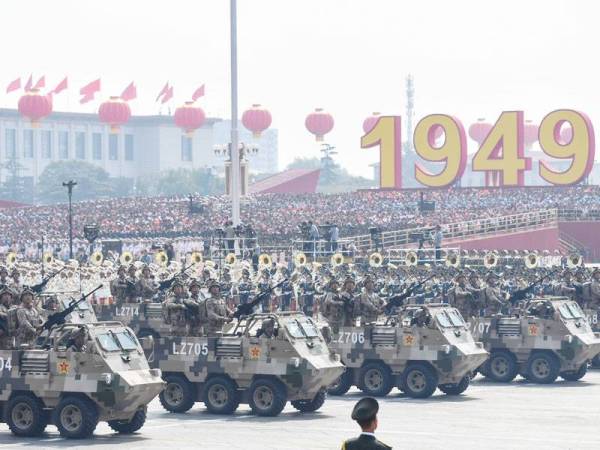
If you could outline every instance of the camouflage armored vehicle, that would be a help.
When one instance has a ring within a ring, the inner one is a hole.
[[[460,313],[455,308],[442,304],[405,306],[397,316],[392,316],[384,323],[369,324],[361,327],[343,327],[331,337],[330,348],[340,354],[347,369],[328,391],[333,395],[343,395],[354,385],[367,394],[375,396],[386,396],[395,385],[411,398],[425,398],[431,396],[437,388],[449,395],[459,395],[468,388],[472,372],[484,362],[488,356],[481,343],[475,342]]]
[[[141,347],[132,331],[117,322],[65,324],[52,328],[35,346],[9,350],[0,350],[0,365],[1,375],[0,403],[4,412],[3,419],[14,434],[21,436],[33,436],[41,434],[49,423],[55,424],[62,436],[72,438],[83,438],[91,435],[99,421],[106,421],[113,430],[122,433],[133,433],[142,427],[145,421],[147,404],[163,389],[164,384],[159,370],[149,368]]]
[[[102,321],[109,320],[117,320],[132,329],[139,338],[150,336],[157,338],[164,335],[170,335],[171,326],[165,323],[162,310],[162,304],[153,302],[144,302],[140,303],[128,303],[104,305],[94,305],[94,310],[98,319]]]
[[[326,388],[341,375],[344,369],[337,355],[330,351],[323,337],[313,321],[301,313],[290,312],[274,314],[253,314],[231,323],[221,335],[213,337],[184,337],[164,336],[157,339],[142,338],[151,366],[161,369],[167,385],[159,398],[164,408],[171,412],[186,412],[197,402],[203,401],[209,412],[219,414],[232,414],[240,403],[248,403],[255,414],[263,416],[277,416],[289,400],[294,408],[303,412],[313,412],[321,407],[326,397]],[[272,332],[266,331],[265,324],[273,325]]]
[[[479,370],[485,376],[497,382],[510,382],[519,374],[535,383],[553,383],[559,375],[565,380],[574,381],[581,379],[586,374],[588,362],[600,352],[600,334],[593,332],[583,312],[577,303],[565,297],[548,297],[530,300],[519,316],[502,316],[474,319],[470,326],[474,336],[481,341],[490,353],[490,358]]]

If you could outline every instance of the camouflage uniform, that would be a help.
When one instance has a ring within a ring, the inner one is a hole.
[[[172,286],[172,292],[165,300],[162,305],[165,322],[171,326],[172,335],[177,336],[188,336],[188,329],[187,308],[184,302],[184,298],[182,295],[175,292],[176,287],[183,289],[183,285],[179,281],[175,281]]]
[[[344,325],[346,320],[346,311],[345,302],[339,299],[339,296],[336,289],[332,289],[332,283],[336,280],[332,280],[329,285],[330,291],[325,296],[323,303],[323,313],[334,333],[338,333],[340,327]]]
[[[364,324],[376,322],[384,306],[383,301],[378,295],[373,292],[365,291],[358,298],[358,300],[355,304],[355,308],[361,317],[361,323]]]
[[[115,300],[116,304],[127,303],[127,292],[129,288],[127,280],[124,275],[122,279],[120,276],[110,283],[110,288],[111,294]],[[125,276],[125,270],[122,265],[119,269],[119,276],[122,272]]]
[[[206,306],[206,300],[202,298],[200,293],[193,293],[192,291],[189,298],[184,301],[187,306],[188,304],[189,310],[193,313],[189,319],[189,336],[201,336],[205,334],[205,330],[208,323],[208,320]],[[201,284],[194,280],[189,287],[191,291],[193,286],[201,287]]]
[[[494,274],[490,274],[486,279],[489,284],[484,290],[484,300],[485,316],[495,315],[500,313],[502,308],[505,304],[504,297],[500,288],[496,284],[497,276]]]
[[[42,325],[42,319],[38,311],[34,306],[28,307],[18,307],[17,314],[17,320],[18,326],[16,334],[16,342],[17,346],[25,344],[32,344],[35,340],[37,336],[39,327]]]
[[[206,299],[205,304],[207,319],[207,335],[213,335],[222,330],[223,325],[227,322],[231,312],[227,307],[225,300],[219,295],[211,295]]]
[[[468,289],[464,280],[464,275],[460,275],[456,277],[456,284],[449,296],[450,298],[450,304],[456,307],[465,318],[472,317],[477,308],[474,308],[474,301],[473,294]]]

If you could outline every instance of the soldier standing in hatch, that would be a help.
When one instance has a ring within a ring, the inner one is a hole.
[[[126,303],[128,287],[128,281],[126,277],[126,271],[125,267],[121,265],[118,269],[117,274],[117,278],[112,281],[110,285],[111,294],[115,300],[116,303],[119,304]]]
[[[176,279],[171,286],[171,292],[164,301],[162,307],[163,311],[163,315],[167,324],[171,325],[172,335],[177,336],[187,336],[188,333],[187,308],[184,303],[185,295],[184,287],[182,283],[179,279]]]
[[[337,334],[339,332],[339,328],[344,325],[346,314],[345,302],[340,299],[338,291],[338,281],[333,277],[329,282],[323,304],[323,315],[327,320],[333,332]]]
[[[495,273],[491,272],[486,276],[486,282],[487,286],[484,290],[484,304],[485,312],[484,316],[489,317],[489,316],[499,314],[505,305],[505,298],[498,284],[499,277]]]
[[[209,295],[205,303],[208,322],[207,327],[207,334],[212,337],[222,330],[223,325],[228,322],[233,312],[229,310],[225,301],[220,294],[220,285],[216,280],[209,284]]]
[[[205,329],[208,322],[207,318],[205,300],[201,293],[201,283],[197,280],[193,279],[189,286],[189,291],[190,293],[189,298],[183,302],[188,305],[191,316],[189,320],[189,336],[201,336],[205,334]]]
[[[151,274],[149,267],[145,264],[142,269],[142,273],[141,276],[137,282],[137,288],[138,294],[142,300],[151,300],[156,294],[157,286]]]
[[[458,309],[463,316],[468,319],[468,318],[472,317],[473,310],[477,308],[473,308],[474,298],[471,292],[468,291],[466,283],[466,279],[464,273],[459,273],[455,278],[455,285],[452,291],[449,295],[450,304]]]
[[[0,349],[7,349],[12,348],[13,340],[9,332],[9,325],[8,323],[9,319],[8,317],[9,311],[12,305],[12,292],[8,288],[4,287],[0,289]]]
[[[364,291],[360,295],[357,302],[355,304],[355,315],[360,315],[362,325],[376,322],[384,306],[383,301],[374,291],[374,283],[371,277],[366,276],[363,283],[364,287]]]
[[[17,310],[17,319],[16,342],[17,346],[20,346],[24,344],[33,344],[43,323],[42,319],[38,311],[34,306],[34,293],[28,289],[24,289],[21,295],[21,305]]]
[[[351,416],[353,420],[357,422],[361,429],[361,433],[358,438],[346,440],[342,445],[342,450],[391,450],[391,447],[383,443],[376,438],[374,433],[378,426],[378,422],[377,415],[379,407],[377,400],[371,397],[365,397],[357,402],[353,409]]]

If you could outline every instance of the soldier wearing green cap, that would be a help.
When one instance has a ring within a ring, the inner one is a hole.
[[[357,438],[346,440],[342,445],[342,450],[388,450],[392,448],[377,439],[374,433],[378,426],[378,422],[377,415],[379,407],[377,400],[371,397],[365,397],[357,402],[352,411],[351,418],[357,422],[360,427],[362,432]]]

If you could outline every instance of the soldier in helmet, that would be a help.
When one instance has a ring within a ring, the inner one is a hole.
[[[110,285],[111,294],[115,300],[116,303],[119,304],[126,303],[128,294],[129,287],[126,270],[125,266],[121,265],[117,271],[117,278],[112,281]]]
[[[17,310],[17,319],[16,342],[17,346],[26,344],[29,345],[34,342],[43,323],[40,314],[34,305],[34,293],[28,289],[24,289],[21,295],[21,305]]]
[[[157,286],[151,273],[150,269],[147,264],[142,267],[140,278],[137,281],[136,289],[138,293],[142,300],[150,300],[156,295],[157,291]]]
[[[257,333],[257,337],[261,337],[267,339],[271,339],[277,336],[277,331],[275,328],[275,320],[272,318],[266,318],[262,323],[260,328]]]
[[[175,279],[171,286],[171,291],[163,303],[163,315],[166,323],[171,325],[172,334],[175,336],[185,336],[188,334],[187,307],[184,302],[185,296],[184,284],[179,279]]]
[[[189,297],[184,302],[188,309],[189,313],[189,336],[200,336],[204,335],[208,320],[206,312],[206,306],[204,297],[201,292],[202,283],[195,279],[192,279],[189,285]]]
[[[207,334],[212,337],[222,330],[223,325],[230,320],[233,313],[228,309],[227,305],[220,292],[220,284],[216,281],[213,280],[209,285],[209,295],[205,302],[207,318]]]
[[[371,397],[365,397],[358,401],[354,407],[351,415],[352,419],[357,422],[361,429],[361,435],[357,438],[346,440],[342,445],[342,450],[391,450],[391,447],[381,442],[376,438],[374,433],[378,426],[378,422],[377,415],[379,408],[377,400]]]
[[[473,308],[474,301],[473,294],[468,291],[466,283],[466,277],[464,273],[460,272],[455,276],[455,284],[453,289],[449,294],[450,304],[457,308],[466,319],[473,316],[473,311],[477,308]]]
[[[376,322],[384,307],[384,301],[374,292],[375,284],[371,276],[366,276],[363,282],[363,290],[354,306],[355,311],[355,315],[360,315],[362,324],[364,324]]]
[[[346,311],[345,302],[341,300],[338,292],[339,284],[335,278],[332,278],[327,285],[327,291],[323,303],[323,315],[327,320],[333,332],[338,333],[340,327],[344,325],[346,318]]]
[[[592,273],[591,277],[592,277],[590,284],[590,307],[596,309],[600,308],[600,268],[595,268]]]
[[[0,349],[8,349],[12,347],[12,338],[9,332],[9,311],[12,306],[12,291],[5,287],[1,287],[0,290]]]
[[[499,276],[493,272],[489,272],[486,277],[486,282],[487,286],[484,290],[484,300],[485,316],[495,315],[501,312],[502,308],[506,306],[506,298],[503,294],[498,284]]]

